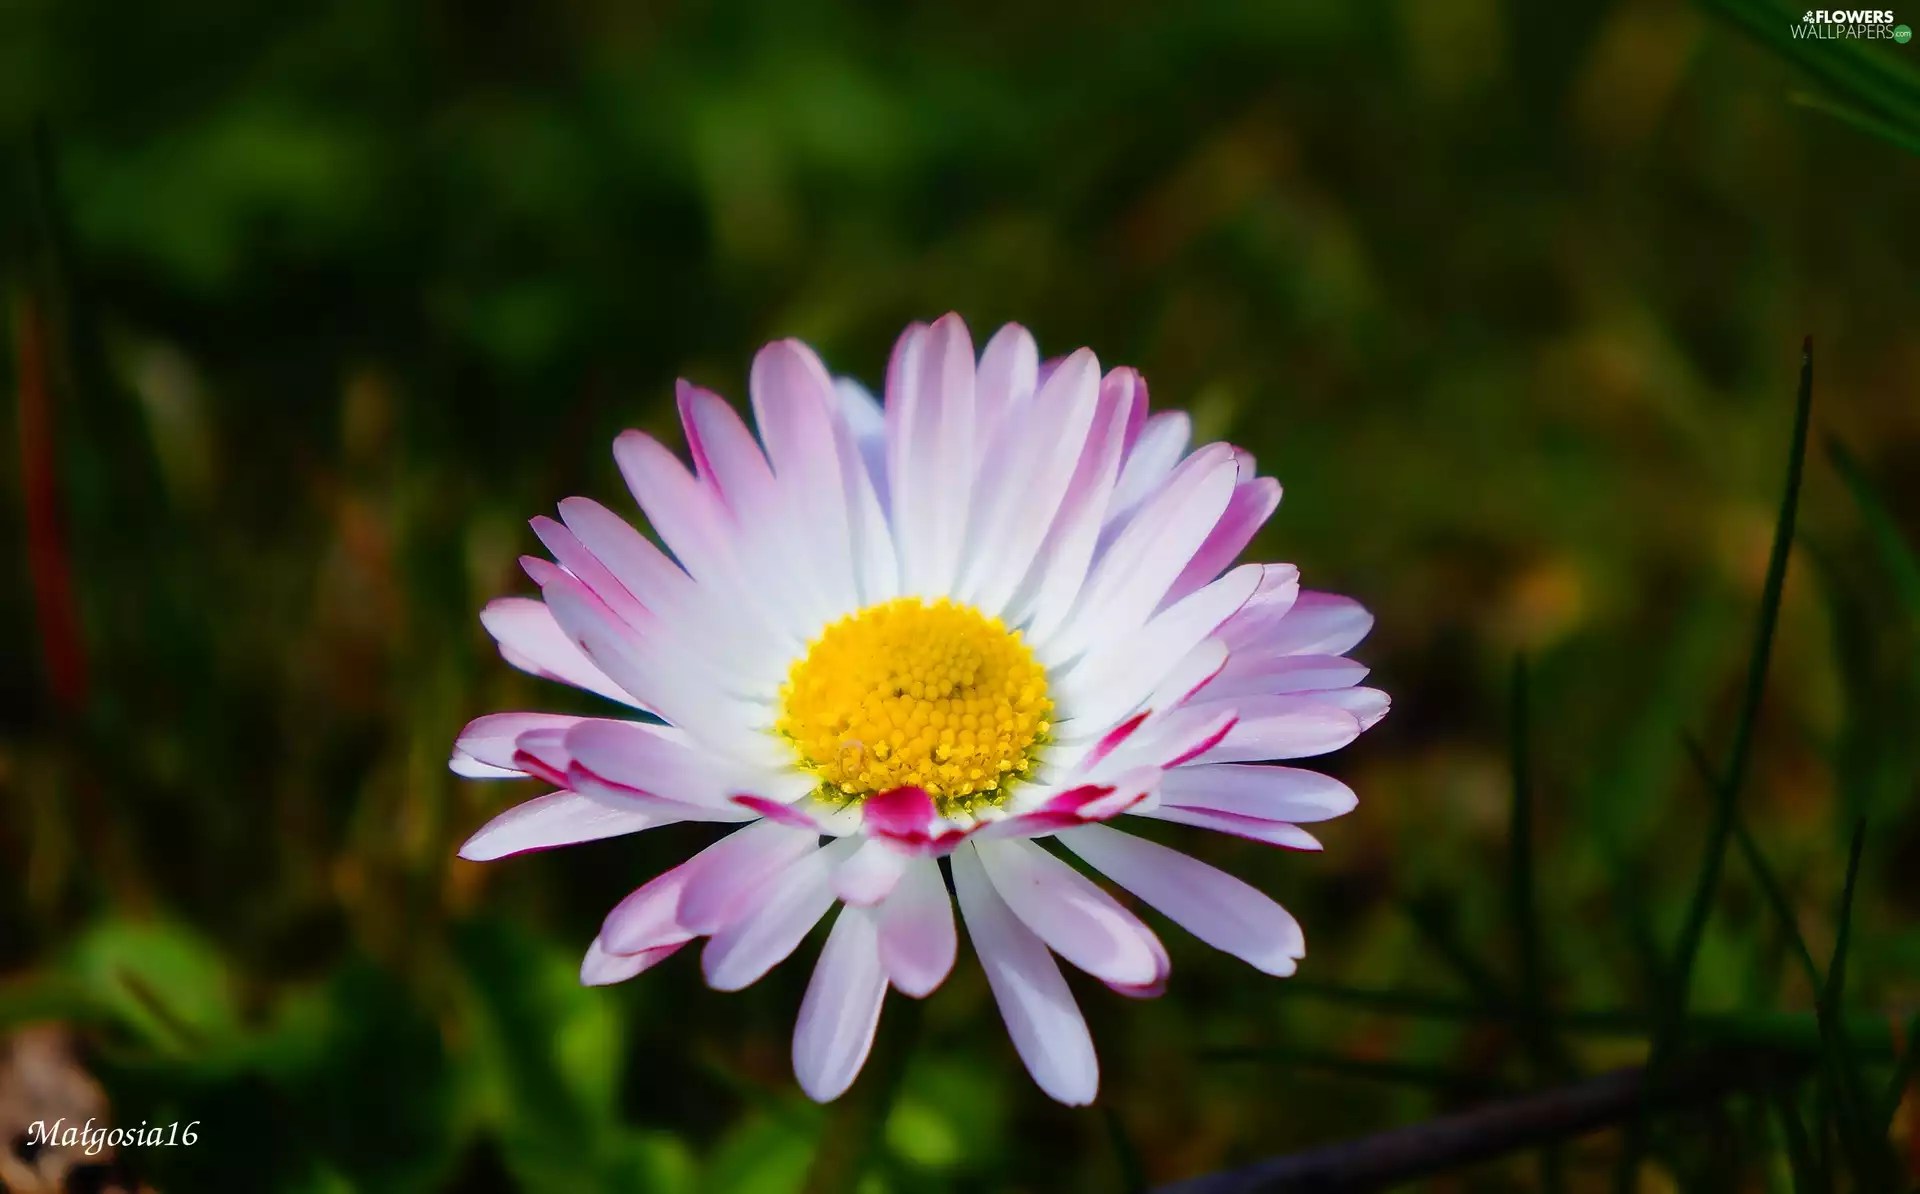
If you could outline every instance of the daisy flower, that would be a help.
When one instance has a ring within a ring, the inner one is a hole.
[[[466,842],[461,856],[477,861],[697,820],[729,827],[711,846],[636,890],[609,913],[582,962],[585,984],[627,980],[699,939],[705,981],[723,992],[746,988],[791,954],[825,916],[834,919],[799,1012],[792,1057],[801,1088],[823,1102],[848,1089],[868,1054],[888,989],[924,998],[948,976],[958,951],[952,893],[1020,1058],[1044,1092],[1067,1105],[1091,1102],[1099,1085],[1095,1048],[1054,955],[1130,997],[1161,993],[1170,961],[1154,931],[1053,847],[1060,848],[1197,937],[1271,975],[1290,975],[1305,947],[1296,920],[1250,884],[1114,825],[1124,815],[1200,826],[1295,850],[1320,847],[1299,825],[1344,814],[1356,797],[1334,778],[1272,763],[1339,749],[1385,714],[1386,694],[1358,685],[1368,669],[1344,656],[1368,631],[1372,617],[1348,598],[1303,590],[1291,564],[1231,564],[1278,505],[1281,489],[1241,450],[1219,442],[1192,449],[1184,413],[1148,414],[1147,386],[1132,368],[1103,372],[1088,349],[1043,364],[1023,327],[1004,326],[978,355],[959,316],[906,330],[888,364],[883,405],[793,339],[767,345],[753,361],[749,386],[755,432],[720,396],[682,381],[677,396],[692,468],[652,436],[627,431],[613,454],[658,543],[597,502],[575,496],[531,526],[552,557],[522,560],[541,598],[502,597],[480,615],[509,664],[601,695],[647,717],[501,713],[477,719],[458,737],[451,768],[466,777],[535,776],[556,789],[501,813]]]

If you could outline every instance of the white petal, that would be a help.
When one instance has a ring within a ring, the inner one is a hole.
[[[848,508],[834,427],[836,398],[831,377],[811,349],[794,339],[770,343],[756,355],[750,375],[750,391],[755,418],[770,459],[784,508],[776,513],[789,529],[790,586],[800,581],[816,592],[821,605],[812,613],[822,626],[855,608],[859,598],[855,583]]]
[[[1350,788],[1339,780],[1313,771],[1288,767],[1240,764],[1212,764],[1177,768],[1164,775],[1159,792],[1160,803],[1207,809],[1278,821],[1310,823],[1342,816],[1354,808],[1358,800]]]
[[[688,882],[709,862],[720,842],[686,862],[654,878],[625,897],[605,916],[597,942],[610,951],[623,955],[685,943],[701,935],[680,921],[678,907]]]
[[[653,613],[632,594],[595,554],[591,552],[567,526],[544,515],[530,519],[530,525],[556,562],[589,591],[623,623],[643,631],[654,619]]]
[[[1220,634],[1236,654],[1259,654],[1261,644],[1291,609],[1300,595],[1298,567],[1290,564],[1264,564],[1261,583],[1253,598],[1220,628]]]
[[[1184,411],[1164,411],[1150,417],[1126,457],[1110,505],[1108,542],[1129,522],[1146,498],[1162,486],[1186,454],[1191,435],[1191,420]]]
[[[938,864],[933,859],[911,859],[897,886],[878,910],[879,944],[882,960],[893,985],[909,996],[921,998],[938,988],[951,970],[957,954],[957,937],[951,903]]]
[[[543,602],[532,598],[500,598],[489,603],[479,616],[484,627],[498,644],[503,658],[514,667],[532,674],[572,685],[628,705],[639,706],[639,702],[603,674],[566,635]]]
[[[1027,405],[1036,391],[1039,360],[1037,347],[1031,333],[1019,325],[1010,323],[1002,326],[990,339],[980,356],[976,389],[977,444],[980,451],[979,469],[994,468],[991,451],[995,438],[1005,419],[1025,417]]]
[[[1059,634],[1035,643],[1036,654],[1051,667],[1075,658],[1092,643],[1114,640],[1137,631],[1158,607],[1171,584],[1218,521],[1233,491],[1237,468],[1231,448],[1216,443],[1190,456],[1151,498],[1096,563],[1070,619]]]
[[[1314,697],[1327,703],[1335,705],[1347,711],[1356,718],[1362,730],[1369,729],[1384,717],[1390,706],[1390,699],[1386,693],[1376,689],[1361,687],[1354,687],[1315,692]]]
[[[1257,642],[1263,654],[1315,654],[1342,655],[1363,640],[1374,624],[1373,616],[1356,601],[1340,595],[1302,590],[1286,614]]]
[[[755,555],[752,545],[764,545],[764,538],[751,522],[743,532],[717,494],[690,475],[680,461],[653,437],[630,430],[617,437],[613,448],[617,465],[653,527],[678,562],[709,594],[717,594],[744,616],[763,620],[803,642],[817,627],[801,610],[749,579],[752,559],[742,559],[742,551]]]
[[[481,763],[505,770],[520,771],[515,755],[521,735],[536,730],[555,731],[562,735],[585,718],[571,715],[524,712],[508,712],[485,715],[470,722],[455,739],[456,750]]]
[[[744,822],[757,819],[761,814],[756,810],[731,800],[721,803],[703,803],[668,799],[643,790],[634,789],[613,783],[592,772],[576,761],[570,761],[563,775],[568,787],[583,796],[616,810],[646,812],[661,818],[663,822]]]
[[[462,751],[455,749],[449,760],[449,770],[462,778],[475,779],[525,778],[527,773],[514,769],[483,763]]]
[[[1259,565],[1243,566],[1154,615],[1138,632],[1119,639],[1097,643],[1058,682],[1058,704],[1073,721],[1110,727],[1141,706],[1175,667],[1251,597],[1262,575]]]
[[[1152,819],[1184,824],[1298,851],[1319,851],[1323,849],[1321,843],[1309,833],[1293,824],[1204,809],[1162,804],[1153,808],[1137,807],[1130,811],[1134,814]]]
[[[880,411],[856,384],[843,379],[839,386],[840,402],[833,425],[843,488],[848,506],[850,545],[860,599],[866,605],[894,599],[900,592],[900,571],[892,533],[886,519],[884,485],[874,468],[884,466],[884,425]],[[863,444],[854,411],[862,408],[863,402],[876,426],[879,440],[871,445]],[[847,397],[847,386],[860,393],[858,400]]]
[[[973,480],[975,359],[966,327],[957,315],[947,315],[926,328],[912,327],[902,338],[889,371],[887,393],[889,472],[896,542],[900,552],[905,592],[931,597],[948,595],[956,578],[965,541]]]
[[[589,947],[581,965],[580,980],[583,986],[609,985],[630,979],[662,961],[679,949],[680,945],[671,945],[627,955],[614,954],[607,951],[600,938],[596,937]]]
[[[844,839],[828,847],[815,849],[786,866],[753,895],[752,908],[712,936],[702,954],[702,967],[710,988],[723,991],[738,990],[750,985],[791,954],[803,938],[837,901],[830,881],[833,868],[851,852],[854,839]]]
[[[731,922],[753,897],[779,873],[796,860],[812,853],[818,849],[818,834],[763,819],[733,833],[702,852],[701,865],[688,879],[677,904],[677,919],[697,934],[711,934]]]
[[[1194,760],[1198,762],[1237,762],[1310,757],[1334,751],[1350,743],[1363,729],[1355,715],[1324,699],[1325,693],[1242,698],[1218,702],[1208,701],[1202,708],[1231,708],[1239,714],[1239,721],[1218,744]]]
[[[668,727],[607,720],[594,720],[575,724],[564,743],[573,760],[596,775],[621,786],[679,802],[733,809],[731,797],[745,792],[785,803],[804,795],[815,781],[797,774],[779,776],[740,765],[691,745],[686,735]]]
[[[1017,591],[1081,470],[1100,400],[1099,361],[1084,348],[1066,358],[1028,404],[1029,416],[1006,420],[990,452],[991,464],[982,470],[968,550],[968,568],[958,589],[961,595],[991,614],[1002,614]],[[1095,484],[1090,472],[1084,485]]]
[[[618,810],[571,791],[559,791],[518,804],[493,818],[466,841],[458,856],[471,861],[489,861],[527,851],[569,845],[626,834],[667,823],[675,818],[648,811]]]
[[[1170,588],[1167,600],[1176,600],[1219,576],[1241,553],[1276,509],[1281,499],[1281,488],[1277,479],[1255,476],[1252,456],[1238,451],[1239,482],[1220,521]]]
[[[969,931],[1015,1048],[1039,1087],[1052,1098],[1069,1106],[1092,1103],[1098,1088],[1098,1064],[1090,1034],[1065,981],[1045,944],[1014,915],[994,889],[973,849],[964,846],[951,856],[955,888]]]
[[[666,719],[712,747],[771,770],[791,762],[774,737],[764,732],[768,711],[712,690],[703,675],[685,668],[671,643],[661,634],[642,635],[617,622],[609,610],[572,577],[557,571],[543,582],[543,594],[559,623],[601,670],[658,710]]]
[[[842,417],[863,461],[883,511],[889,508],[886,416],[880,404],[860,382],[852,377],[836,378],[835,388]]]
[[[977,854],[996,890],[1016,916],[1051,948],[1074,965],[1108,983],[1126,986],[1147,986],[1162,977],[1152,931],[1089,880],[1033,842],[1022,838],[979,842]]]
[[[876,930],[871,916],[863,909],[848,907],[839,914],[815,968],[800,1010],[792,1048],[794,1071],[802,1090],[817,1102],[830,1102],[849,1088],[866,1060],[874,1039],[888,982],[880,961]]]
[[[1296,920],[1267,896],[1238,879],[1179,852],[1102,825],[1091,825],[1060,832],[1059,840],[1109,878],[1210,945],[1242,959],[1268,974],[1291,975],[1304,951],[1304,941]]]
[[[1208,688],[1208,699],[1224,699],[1237,697],[1320,691],[1353,687],[1369,673],[1367,667],[1345,657],[1319,654],[1283,655],[1262,658],[1246,652],[1234,654],[1221,674]]]
[[[1181,706],[1166,712],[1151,714],[1138,730],[1124,740],[1096,767],[1083,773],[1085,778],[1114,776],[1141,768],[1170,769],[1201,758],[1233,730],[1239,716],[1232,704],[1199,703]]]
[[[778,679],[778,667],[797,642],[776,632],[764,621],[720,598],[715,590],[697,585],[651,541],[614,512],[588,498],[573,497],[558,504],[564,522],[586,549],[599,559],[616,579],[694,652],[706,657],[748,689]]]
[[[1230,656],[1225,642],[1218,638],[1210,638],[1197,645],[1167,672],[1145,702],[1146,708],[1153,710],[1172,710],[1196,699],[1212,700],[1213,687],[1219,676],[1230,662]]]
[[[1055,514],[1016,599],[1033,639],[1041,642],[1054,635],[1073,608],[1086,581],[1124,451],[1127,417],[1141,385],[1133,369],[1115,369],[1098,385],[1093,417],[1081,454]],[[1097,362],[1088,361],[1090,369],[1097,370]],[[1016,561],[1025,569],[1025,558]]]
[[[836,894],[847,903],[865,907],[879,904],[893,892],[908,868],[909,858],[880,841],[867,839],[835,872],[833,881]]]

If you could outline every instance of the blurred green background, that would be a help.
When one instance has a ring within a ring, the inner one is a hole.
[[[1743,812],[1823,965],[1833,944],[1849,832],[1867,817],[1846,993],[1868,1053],[1890,1058],[1920,997],[1920,565],[1920,157],[1802,103],[1784,12],[1747,32],[1710,11],[1651,0],[1094,3],[623,5],[606,0],[140,4],[14,0],[0,7],[0,282],[10,317],[0,479],[0,1030],[36,1019],[73,1023],[121,1123],[201,1120],[201,1143],[129,1157],[161,1192],[800,1191],[818,1142],[862,1129],[797,1094],[786,1049],[810,961],[793,960],[744,994],[709,994],[685,958],[607,992],[576,987],[577,960],[608,906],[706,839],[692,825],[482,866],[454,859],[462,838],[520,793],[447,774],[452,734],[493,709],[591,707],[500,663],[475,616],[490,596],[525,591],[526,519],[577,493],[628,508],[607,445],[630,425],[676,439],[670,385],[683,375],[738,398],[756,346],[792,334],[873,384],[902,325],[958,308],[981,339],[1004,319],[1027,323],[1050,355],[1082,345],[1144,370],[1158,404],[1191,408],[1199,436],[1244,444],[1287,489],[1254,557],[1298,561],[1310,586],[1355,594],[1380,620],[1360,655],[1396,704],[1383,726],[1326,763],[1362,795],[1313,856],[1169,828],[1169,839],[1263,887],[1301,916],[1311,948],[1298,980],[1273,981],[1170,931],[1176,977],[1165,999],[1136,1003],[1074,978],[1103,1059],[1105,1114],[1050,1105],[1021,1072],[971,958],[934,998],[861,1191],[1121,1191],[1419,1119],[1544,1074],[1499,1007],[1517,972],[1509,889],[1509,682],[1517,652],[1531,661],[1541,989],[1556,1007],[1637,1017],[1653,1006],[1699,863],[1713,799],[1686,762],[1685,731],[1723,758],[1736,715],[1785,466],[1801,335],[1817,344],[1813,449]],[[1749,872],[1731,860],[1693,977],[1694,1011],[1805,1028],[1814,999]],[[1785,1164],[1763,1125],[1733,1167],[1694,1166],[1655,1136],[1643,1188],[1780,1182]],[[1591,1072],[1644,1056],[1644,1032],[1569,1037],[1567,1068]],[[1575,1188],[1608,1188],[1618,1134],[1569,1149],[1559,1176]],[[1524,1160],[1445,1178],[1440,1188],[1527,1189],[1543,1178]],[[1379,990],[1435,993],[1468,1013],[1407,1016],[1366,998]],[[1870,61],[1912,67],[1920,46],[1879,44]],[[1860,46],[1797,47],[1831,65]],[[1851,488],[1825,443],[1858,458]]]

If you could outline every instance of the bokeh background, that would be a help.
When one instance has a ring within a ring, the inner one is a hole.
[[[1723,759],[1736,717],[1786,463],[1802,335],[1816,343],[1814,422],[1800,522],[1743,811],[1823,965],[1834,942],[1850,831],[1866,817],[1846,995],[1868,1065],[1897,1051],[1920,994],[1920,654],[1920,156],[1805,102],[1824,60],[1912,68],[1920,45],[1790,45],[1784,11],[1748,30],[1717,12],[1657,0],[879,4],[791,0],[714,4],[17,0],[0,10],[0,283],[8,309],[0,516],[0,1030],[60,1022],[115,1123],[200,1121],[198,1145],[123,1156],[158,1191],[783,1192],[856,1186],[811,1166],[818,1144],[865,1130],[854,1113],[816,1109],[792,1085],[786,1047],[813,946],[744,994],[709,994],[686,957],[608,992],[576,987],[577,959],[613,901],[705,840],[692,826],[480,866],[455,860],[458,842],[520,793],[448,774],[450,739],[469,718],[497,709],[590,707],[501,663],[475,617],[489,597],[526,591],[527,519],[575,493],[627,507],[607,446],[627,426],[667,436],[677,375],[741,398],[752,351],[789,334],[873,384],[902,325],[957,308],[981,339],[1002,320],[1145,371],[1157,404],[1191,408],[1199,436],[1244,444],[1287,489],[1255,552],[1370,605],[1379,627],[1358,652],[1396,703],[1382,726],[1326,763],[1362,795],[1313,856],[1177,830],[1163,835],[1274,893],[1305,922],[1310,950],[1298,980],[1270,980],[1171,931],[1172,990],[1142,1004],[1074,979],[1103,1056],[1103,1110],[1052,1106],[1021,1072],[971,957],[931,1001],[860,1191],[1121,1191],[1409,1122],[1548,1075],[1501,1002],[1516,989],[1508,714],[1516,656],[1530,663],[1540,991],[1556,1006],[1620,1028],[1565,1037],[1569,1073],[1635,1062],[1699,865],[1713,798],[1686,761],[1685,732]],[[1814,998],[1749,871],[1729,861],[1692,981],[1697,1013],[1806,1036]],[[1734,1109],[1723,1164],[1693,1165],[1654,1136],[1642,1188],[1785,1181],[1778,1127]],[[1551,1175],[1528,1158],[1444,1178],[1440,1189],[1605,1188],[1623,1146],[1616,1132],[1568,1149]]]

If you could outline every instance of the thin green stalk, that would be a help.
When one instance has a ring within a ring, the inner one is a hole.
[[[1480,1097],[1513,1092],[1509,1084],[1483,1074],[1469,1073],[1426,1065],[1355,1058],[1329,1052],[1285,1046],[1256,1046],[1244,1048],[1207,1050],[1200,1055],[1202,1060],[1227,1063],[1270,1061],[1284,1062],[1290,1067],[1392,1085],[1402,1085],[1456,1095]]]
[[[1514,1000],[1492,969],[1460,940],[1452,922],[1451,909],[1434,895],[1427,894],[1408,901],[1406,910],[1414,923],[1477,999],[1485,1006],[1510,1014]]]
[[[1887,570],[1904,609],[1916,618],[1920,618],[1920,555],[1907,541],[1899,525],[1857,460],[1840,440],[1828,438],[1827,445],[1830,460],[1848,488],[1875,549],[1875,556]]]
[[[1534,797],[1532,783],[1528,670],[1524,654],[1515,656],[1511,698],[1510,764],[1512,791],[1509,842],[1508,903],[1519,973],[1520,1021],[1532,1058],[1534,1079],[1542,1084],[1573,1069],[1550,1028],[1541,953],[1537,886],[1534,862]],[[1562,1158],[1558,1144],[1547,1144],[1540,1153],[1541,1186],[1549,1194],[1555,1194],[1565,1186]]]
[[[1858,1064],[1844,1035],[1835,1033],[1826,1053],[1839,1113],[1838,1122],[1842,1143],[1850,1152],[1855,1174],[1863,1189],[1898,1190],[1901,1184],[1883,1133],[1875,1133]],[[1857,883],[1865,840],[1866,821],[1857,821],[1851,840],[1834,946],[1822,999],[1829,1009],[1839,1009],[1844,999]]]
[[[1725,775],[1716,788],[1716,801],[1698,876],[1676,949],[1667,1012],[1671,1032],[1677,1033],[1683,1025],[1694,966],[1712,908],[1737,812],[1737,801],[1749,767],[1781,603],[1797,515],[1798,498],[1803,476],[1812,396],[1812,345],[1810,336],[1805,340],[1785,488],[1778,514],[1745,685]]]
[[[1916,1014],[1909,1022],[1906,1031],[1906,1047],[1901,1053],[1881,1099],[1880,1131],[1883,1135],[1891,1130],[1892,1122],[1920,1063],[1920,1014]]]
[[[1123,1120],[1111,1102],[1103,1099],[1098,1104],[1121,1178],[1124,1194],[1149,1194],[1150,1188],[1139,1153]]]
[[[1648,1065],[1651,1073],[1658,1076],[1685,1040],[1692,975],[1723,870],[1727,846],[1732,837],[1738,799],[1750,763],[1797,518],[1798,499],[1803,476],[1812,396],[1812,338],[1804,340],[1786,479],[1775,528],[1745,683],[1726,771],[1714,788],[1715,799],[1697,878],[1674,953]],[[1636,1187],[1640,1162],[1646,1148],[1648,1126],[1644,1116],[1631,1123],[1615,1178],[1616,1191],[1628,1194]]]
[[[1793,1088],[1775,1086],[1768,1093],[1773,1112],[1779,1123],[1790,1168],[1793,1174],[1795,1194],[1824,1194],[1830,1187],[1815,1164],[1805,1125],[1800,1115]]]
[[[1798,921],[1773,869],[1759,849],[1744,821],[1736,812],[1733,827],[1735,841],[1787,939],[1818,1004],[1824,984],[1821,975],[1799,926]],[[1682,738],[1688,756],[1710,791],[1717,790],[1718,782],[1698,740],[1689,734]]]

